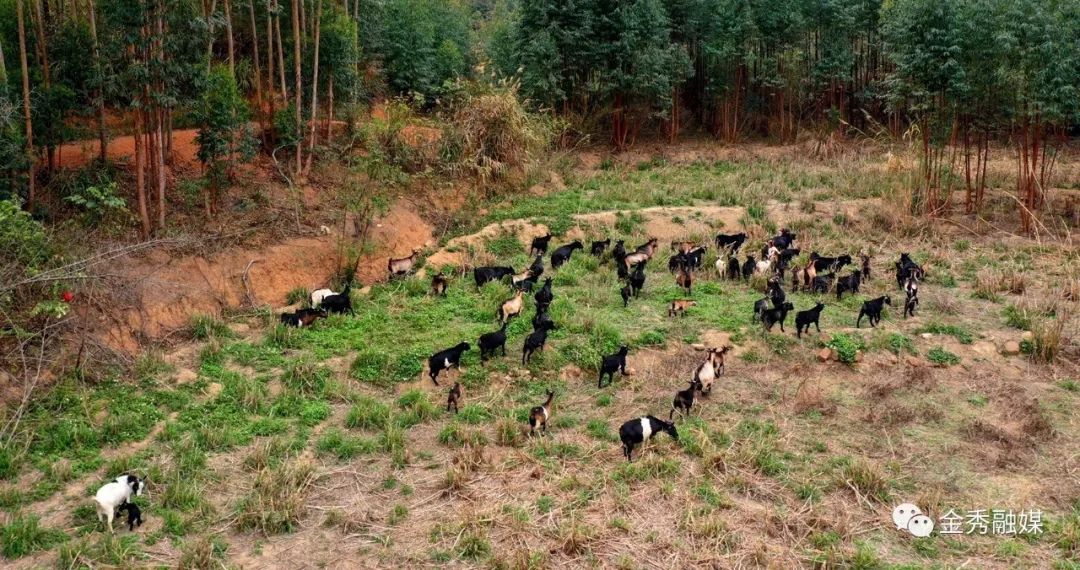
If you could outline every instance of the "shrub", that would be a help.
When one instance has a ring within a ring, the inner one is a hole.
[[[960,363],[960,358],[956,355],[948,351],[941,347],[934,347],[927,352],[927,359],[933,363],[942,366],[952,366]]]
[[[226,339],[231,337],[232,332],[225,323],[210,315],[197,315],[192,318],[190,326],[192,337],[198,340]]]
[[[840,362],[849,363],[855,363],[858,351],[865,349],[865,342],[861,336],[855,334],[843,333],[839,333],[834,335],[825,345],[835,351]]]
[[[1064,319],[1045,319],[1033,324],[1031,330],[1033,337],[1031,342],[1030,353],[1034,359],[1046,363],[1053,363],[1057,358],[1063,345]]]
[[[306,510],[306,493],[315,479],[314,467],[309,463],[296,462],[274,469],[267,468],[257,473],[251,492],[241,500],[237,510],[235,524],[241,530],[256,530],[267,536],[289,532],[295,529]]]

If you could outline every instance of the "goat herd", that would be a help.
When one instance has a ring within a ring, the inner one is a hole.
[[[845,293],[858,294],[861,284],[871,276],[870,255],[860,255],[861,267],[842,277],[839,272],[854,261],[850,255],[827,257],[811,252],[805,265],[790,267],[802,250],[794,246],[797,236],[785,228],[763,245],[760,260],[749,254],[741,264],[737,255],[747,239],[746,233],[716,235],[715,242],[719,254],[715,266],[719,278],[748,281],[754,274],[767,277],[766,296],[753,304],[754,317],[768,333],[778,323],[782,332],[789,312],[795,310],[782,288],[786,272],[791,269],[791,290],[825,294],[834,291],[839,301]],[[536,351],[543,351],[549,332],[557,328],[548,311],[554,297],[551,276],[538,283],[545,270],[544,261],[552,237],[551,233],[533,238],[528,253],[536,259],[520,274],[508,266],[475,267],[472,274],[478,289],[488,282],[508,280],[515,293],[497,307],[500,329],[481,335],[478,340],[481,362],[506,353],[507,329],[511,319],[523,315],[525,293],[533,293],[536,308],[532,319],[533,330],[524,340],[521,365],[526,365]],[[675,411],[688,415],[697,394],[708,394],[717,378],[724,374],[724,356],[730,347],[709,348],[704,362],[697,367],[687,389],[676,392],[667,422],[649,415],[627,421],[619,429],[625,455],[629,461],[634,446],[663,431],[678,439],[673,422]],[[626,281],[620,292],[624,307],[641,293],[646,281],[645,266],[657,254],[658,240],[654,238],[628,252],[623,239],[616,241],[610,255],[620,279]],[[311,293],[311,308],[280,315],[285,326],[303,327],[331,313],[352,313],[349,283],[340,294],[324,288]],[[678,286],[690,295],[696,272],[702,269],[708,246],[689,241],[673,241],[668,266]],[[918,287],[925,271],[904,252],[895,264],[897,285],[905,291],[904,317],[913,316],[918,304]],[[441,371],[459,367],[463,355],[473,347],[464,341],[432,355],[428,360],[428,375],[437,387]],[[598,388],[603,386],[605,375],[611,383],[616,372],[626,375],[627,345],[614,354],[603,357],[599,367]],[[799,338],[813,326],[820,333],[820,315],[826,304],[818,302],[812,307],[795,313],[796,334]],[[863,302],[856,324],[858,328],[864,316],[873,328],[879,323],[884,306],[892,304],[889,294]],[[529,417],[530,433],[545,432],[555,393],[549,393],[545,403],[532,409]],[[411,274],[421,251],[416,248],[409,257],[388,260],[389,278]],[[579,240],[554,249],[549,256],[552,270],[569,261],[575,251],[585,249]],[[668,305],[668,316],[678,316],[697,303],[691,299],[675,299]],[[432,276],[431,294],[445,297],[450,279],[440,273]],[[449,391],[446,410],[456,409],[463,398],[463,387],[457,381]],[[590,243],[590,254],[603,259],[612,241],[608,239]]]

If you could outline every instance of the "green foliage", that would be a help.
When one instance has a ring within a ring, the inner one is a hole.
[[[927,353],[927,359],[932,363],[943,366],[952,366],[960,363],[960,358],[956,355],[939,346],[930,349]]]
[[[922,327],[916,330],[917,333],[923,333],[942,334],[952,336],[963,344],[972,344],[974,341],[974,335],[969,331],[957,325],[947,325],[933,321]]]
[[[115,181],[102,186],[88,186],[65,197],[64,200],[83,211],[85,223],[89,225],[98,223],[107,216],[114,213],[124,214],[127,205],[125,199],[118,195],[118,186]]]
[[[198,147],[197,157],[207,169],[207,177],[209,181],[210,201],[216,205],[220,200],[219,191],[231,181],[233,168],[238,162],[250,160],[255,150],[255,139],[246,102],[238,89],[235,79],[227,67],[217,66],[207,75],[199,101],[193,110],[193,118],[200,126],[196,139]]]
[[[833,335],[831,339],[825,345],[833,350],[837,353],[837,357],[840,362],[851,364],[855,362],[858,352],[865,349],[866,345],[864,339],[859,335],[852,333],[839,333]]]
[[[6,559],[13,560],[41,550],[50,548],[66,539],[66,535],[60,531],[42,527],[38,518],[30,515],[19,515],[6,524],[0,527],[0,551]]]

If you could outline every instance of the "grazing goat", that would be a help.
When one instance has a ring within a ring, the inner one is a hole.
[[[633,295],[633,287],[628,283],[620,289],[620,294],[624,304],[624,308],[628,306],[628,302]]]
[[[838,275],[834,273],[830,273],[818,276],[815,276],[812,281],[810,287],[810,291],[814,293],[826,294],[833,287]]]
[[[861,282],[862,276],[861,270],[856,270],[846,277],[838,278],[835,286],[836,290],[837,301],[841,300],[842,294],[849,291],[853,294],[858,294]]]
[[[550,277],[544,279],[544,284],[540,290],[535,293],[534,297],[538,310],[548,307],[552,302],[554,297],[552,289],[552,280]]]
[[[685,315],[685,311],[691,307],[696,306],[696,301],[687,299],[681,299],[679,300],[674,300],[669,304],[668,315],[669,317],[673,317],[677,315]]]
[[[881,321],[881,315],[884,305],[891,305],[891,299],[889,295],[885,295],[874,299],[864,301],[859,313],[857,320],[856,327],[860,329],[861,323],[861,319],[867,315],[871,328],[875,327]]]
[[[689,380],[689,388],[676,392],[672,405],[672,409],[669,413],[669,422],[673,419],[674,413],[678,410],[686,417],[689,413],[692,406],[693,406],[695,393],[702,390],[702,386],[700,382],[696,380]]]
[[[325,297],[339,294],[330,289],[324,288],[312,292],[310,296],[311,302],[311,307],[319,307]]]
[[[628,375],[626,369],[626,360],[629,348],[625,345],[620,347],[619,351],[614,354],[603,357],[599,371],[598,388],[603,386],[602,382],[604,375],[608,375],[609,379],[609,384],[613,382],[613,376],[616,371],[620,371],[623,376]]]
[[[617,265],[622,266],[627,253],[624,240],[621,239],[616,241],[616,243],[612,251],[612,258],[616,261]]]
[[[676,284],[680,287],[686,290],[687,295],[692,294],[691,290],[692,284],[692,272],[685,268],[680,268],[676,276]]]
[[[685,253],[689,252],[694,245],[694,241],[671,241],[671,250],[680,253]]]
[[[693,269],[700,269],[704,262],[705,255],[707,251],[707,247],[703,245],[699,245],[692,248],[687,252],[684,255],[689,267]]]
[[[571,256],[574,251],[583,249],[583,246],[580,241],[575,241],[569,244],[564,245],[556,249],[551,255],[551,265],[554,270],[570,260]]]
[[[280,322],[284,325],[288,327],[302,328],[310,325],[316,320],[320,318],[325,318],[329,315],[325,309],[300,309],[294,313],[284,313],[280,315]]]
[[[704,393],[711,393],[712,386],[717,379],[725,373],[725,353],[731,348],[726,346],[719,348],[713,348],[709,349],[706,359],[695,371],[693,378],[697,382],[702,386],[700,391]]]
[[[727,268],[727,272],[726,276],[728,280],[737,280],[740,276],[741,272],[739,263],[737,258],[733,255],[728,261]]]
[[[795,308],[791,302],[785,302],[779,307],[769,309],[763,312],[762,317],[762,322],[766,332],[771,332],[772,327],[778,322],[782,332],[786,332],[784,328],[784,324],[787,314]]]
[[[133,531],[136,525],[141,527],[143,521],[140,508],[134,502],[126,502],[119,507],[119,512],[127,511],[127,520],[129,527],[129,532]]]
[[[638,246],[635,250],[636,253],[642,253],[646,254],[647,258],[651,258],[655,253],[656,248],[658,247],[659,241],[657,238],[652,238],[643,244]]]
[[[904,314],[904,318],[915,316],[915,312],[919,303],[918,294],[918,286],[919,280],[913,276],[908,278],[904,285],[905,292],[906,296]]]
[[[537,254],[541,255],[547,252],[549,242],[553,236],[550,232],[545,235],[536,237],[532,239],[529,255]]]
[[[553,326],[554,324],[547,310],[547,307],[537,307],[537,311],[532,320],[533,330],[537,330],[549,324]]]
[[[351,282],[348,282],[341,293],[336,295],[330,295],[323,298],[321,305],[323,309],[330,313],[341,314],[345,313],[352,314],[353,310],[351,300]]]
[[[634,272],[629,275],[628,282],[632,290],[633,297],[638,297],[645,284],[646,275],[644,271],[645,263],[641,263],[635,268]]]
[[[791,233],[788,228],[781,228],[780,233],[771,240],[777,249],[782,250],[789,248],[793,244],[797,237],[796,234]]]
[[[450,412],[452,406],[455,414],[459,412],[459,404],[463,397],[463,388],[459,382],[455,381],[454,385],[450,389],[448,393],[447,406],[447,412]]]
[[[743,280],[748,280],[753,273],[756,267],[756,262],[754,256],[748,255],[746,260],[742,266],[741,272]]]
[[[532,272],[534,280],[539,278],[544,272],[543,255],[539,255],[534,259],[533,263],[529,266],[529,270]]]
[[[737,234],[718,234],[715,238],[715,242],[718,249],[727,249],[733,257],[742,246],[747,238],[747,234],[743,233],[739,233]]]
[[[511,286],[515,289],[524,289],[526,286],[522,284],[535,278],[530,269],[527,269],[521,273],[511,276]]]
[[[649,415],[627,421],[621,426],[619,431],[625,457],[630,463],[634,447],[650,439],[658,433],[666,431],[674,440],[678,441],[678,435],[674,424]]]
[[[445,369],[448,370],[453,367],[460,367],[460,361],[462,354],[471,348],[470,344],[466,342],[462,342],[457,345],[436,353],[429,358],[429,375],[435,385],[438,386],[437,378],[440,372]]]
[[[473,272],[475,282],[478,289],[490,281],[497,281],[501,280],[507,276],[512,276],[515,272],[512,267],[500,266],[493,266],[489,267],[481,267],[475,268]]]
[[[860,254],[862,278],[868,281],[871,279],[871,255],[866,255]]]
[[[506,332],[509,321],[504,322],[499,330],[493,332],[482,334],[479,338],[478,342],[480,353],[481,362],[486,361],[488,355],[494,355],[496,350],[501,349],[503,357],[505,354]]]
[[[546,342],[548,331],[556,329],[553,322],[542,323],[540,327],[526,337],[522,354],[522,364],[525,365],[530,360],[533,353],[538,350],[542,352]]]
[[[595,241],[591,242],[591,249],[590,251],[591,255],[598,257],[602,257],[605,251],[611,242],[610,238],[600,241]]]
[[[547,398],[543,405],[532,408],[529,416],[530,436],[534,435],[537,428],[539,426],[543,434],[546,434],[546,427],[551,414],[554,395],[554,391],[549,390],[547,393]]]
[[[408,257],[396,259],[394,258],[389,258],[387,267],[389,276],[391,278],[398,276],[406,275],[411,272],[414,267],[422,248],[414,248],[412,252]]]
[[[520,314],[524,306],[523,295],[523,291],[518,290],[511,299],[504,301],[499,308],[499,316],[500,322],[505,323],[509,321],[509,319]]]
[[[446,296],[449,284],[449,279],[440,273],[433,276],[431,283],[431,294],[438,296]]]
[[[813,308],[803,311],[797,312],[795,321],[797,329],[797,337],[800,338],[803,331],[808,333],[810,325],[813,324],[816,328],[818,333],[821,333],[819,322],[821,313],[825,305],[819,301]]]
[[[94,498],[98,520],[106,520],[109,532],[113,532],[113,521],[115,517],[116,509],[129,502],[132,496],[141,496],[145,487],[145,482],[134,475],[124,474],[101,487],[96,493]]]

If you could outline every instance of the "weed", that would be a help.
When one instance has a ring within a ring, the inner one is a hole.
[[[289,388],[304,396],[324,395],[326,388],[327,382],[331,375],[331,371],[327,368],[315,364],[306,359],[298,359],[288,364],[282,378],[283,383]]]
[[[974,336],[971,332],[964,328],[956,325],[946,325],[936,321],[932,321],[926,325],[916,330],[916,333],[923,333],[942,334],[955,337],[961,344],[972,344],[974,341]]]
[[[927,352],[927,359],[934,364],[941,366],[952,366],[960,363],[960,358],[956,355],[939,346],[931,349]]]
[[[286,303],[289,305],[299,305],[302,307],[309,307],[310,305],[311,295],[307,288],[302,287],[298,287],[289,291],[286,295]]]
[[[65,540],[66,536],[62,531],[41,527],[38,517],[30,515],[18,515],[8,523],[0,527],[0,551],[6,559],[13,560],[40,550],[48,549]]]
[[[178,566],[179,570],[213,570],[223,566],[221,562],[225,556],[228,546],[224,540],[216,536],[202,536],[195,539],[186,541],[182,544],[180,558]]]
[[[386,427],[390,418],[390,408],[385,404],[373,398],[362,396],[351,407],[345,419],[345,426],[351,429],[382,430]]]
[[[1052,363],[1056,361],[1063,345],[1064,319],[1044,319],[1033,324],[1031,330],[1033,337],[1031,342],[1032,346],[1030,353],[1035,360],[1045,363]]]
[[[194,339],[205,341],[213,339],[227,339],[232,336],[232,332],[225,323],[210,315],[197,315],[192,318],[189,326],[191,335]]]
[[[894,332],[889,334],[888,339],[888,346],[890,351],[897,355],[900,355],[904,353],[915,355],[917,352],[911,339],[902,333]]]
[[[889,492],[890,486],[889,482],[876,466],[863,460],[857,460],[844,466],[840,474],[839,487],[844,488],[849,488],[864,497],[881,502],[889,500]]]
[[[586,433],[596,439],[602,441],[613,442],[618,440],[617,436],[613,433],[607,422],[601,419],[591,419],[586,426]]]
[[[832,337],[825,345],[835,351],[839,361],[850,364],[856,361],[858,352],[865,349],[866,346],[865,342],[861,336],[853,333],[836,333]]]
[[[379,445],[374,440],[348,435],[337,429],[331,429],[326,431],[316,443],[316,449],[320,454],[336,456],[339,460],[349,460],[361,455],[374,453]]]
[[[241,530],[256,530],[267,536],[289,532],[295,529],[306,510],[305,500],[308,489],[315,480],[315,469],[309,462],[293,462],[276,469],[264,469],[256,475],[251,492],[240,501],[237,510],[235,524]]]

